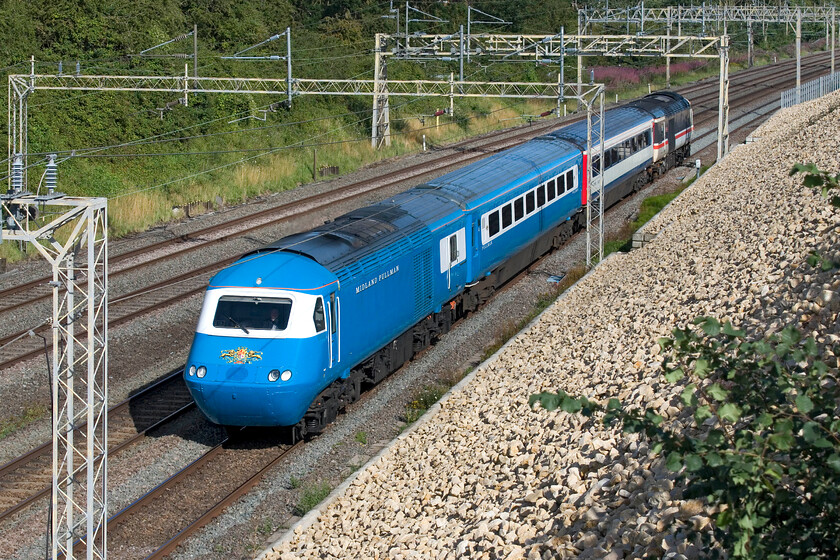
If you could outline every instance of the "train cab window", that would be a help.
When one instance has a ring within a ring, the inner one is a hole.
[[[545,205],[546,198],[545,197],[545,190],[544,185],[540,185],[536,190],[537,200],[537,207],[541,208],[541,207]]]
[[[511,204],[506,204],[502,209],[502,228],[508,228],[512,223],[512,211]]]
[[[335,333],[337,329],[337,323],[336,302],[336,298],[334,292],[330,294],[330,312],[331,332]]]
[[[323,299],[318,296],[315,306],[313,314],[313,321],[315,328],[315,332],[322,332],[326,327],[324,308]]]
[[[555,187],[556,183],[555,179],[551,179],[551,180],[547,182],[547,199],[548,201],[552,201],[555,197],[556,192],[555,191]]]
[[[566,192],[567,192],[571,191],[574,187],[573,178],[573,172],[574,171],[570,170],[566,173],[566,179],[565,177],[566,185]]]
[[[500,231],[500,227],[499,212],[495,211],[488,215],[488,222],[489,236],[492,237],[496,235]]]
[[[449,239],[449,254],[450,264],[457,262],[459,257],[458,253],[457,242],[457,234],[452,234]]]
[[[233,329],[247,332],[252,329],[257,330],[285,330],[288,324],[292,305],[291,300],[286,298],[270,298],[251,296],[222,296],[218,301],[212,325],[217,328]]]
[[[524,202],[521,196],[514,201],[514,210],[515,220],[517,221],[521,220],[524,216]]]
[[[525,198],[526,208],[526,212],[529,214],[533,212],[535,208],[535,200],[534,193],[535,192],[531,191],[526,194]]]

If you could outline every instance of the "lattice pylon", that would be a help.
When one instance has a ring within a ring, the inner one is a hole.
[[[587,157],[584,163],[584,172],[587,178],[586,235],[586,267],[590,268],[603,259],[605,230],[603,217],[604,213],[603,179],[604,175],[604,109],[605,95],[603,85],[597,92],[597,114],[593,114],[594,99],[587,101]],[[597,177],[593,172],[593,168],[597,165],[598,172]]]
[[[53,269],[54,322],[53,327],[53,482],[52,545],[53,557],[75,558],[76,542],[89,560],[106,558],[107,502],[106,498],[107,478],[107,280],[107,220],[104,204],[100,208],[86,207],[79,218],[71,236],[76,241],[57,254]],[[85,266],[78,266],[75,253],[78,248],[87,248]],[[85,424],[86,428],[74,434],[75,429]]]
[[[51,385],[52,391],[53,471],[51,509],[50,546],[52,558],[100,560],[106,558],[107,492],[107,320],[107,201],[103,198],[57,198],[46,201],[31,195],[23,195],[17,198],[2,200],[2,216],[23,217],[11,229],[3,231],[3,239],[31,242],[53,267],[53,310],[52,328],[53,342]],[[44,226],[29,219],[37,213],[26,208],[32,206],[57,214]],[[24,212],[12,211],[23,206]],[[59,243],[57,237],[68,240]]]

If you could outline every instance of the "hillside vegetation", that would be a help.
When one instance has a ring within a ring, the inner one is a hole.
[[[30,188],[36,188],[48,152],[60,154],[59,189],[72,194],[109,197],[111,232],[119,236],[173,218],[173,207],[196,201],[232,204],[262,193],[290,188],[312,179],[313,149],[320,165],[336,165],[344,172],[377,159],[420,149],[424,134],[428,142],[437,143],[496,127],[520,124],[523,116],[537,114],[554,106],[553,102],[475,99],[457,100],[454,115],[441,117],[439,128],[428,115],[448,105],[448,100],[391,98],[392,148],[375,153],[369,142],[371,103],[369,97],[295,97],[291,110],[260,111],[281,100],[278,96],[232,94],[190,95],[188,108],[176,103],[177,95],[162,93],[98,92],[61,92],[37,90],[29,98]],[[222,59],[292,27],[293,76],[304,78],[373,78],[373,34],[396,31],[396,20],[388,19],[389,3],[366,0],[323,1],[283,0],[212,0],[208,1],[142,0],[34,0],[25,2],[5,2],[0,9],[0,32],[4,38],[0,66],[5,74],[30,73],[30,55],[35,58],[35,73],[56,74],[61,61],[63,73],[79,72],[89,75],[183,75],[185,61],[193,74],[191,37],[155,50],[154,54],[185,54],[188,58],[139,58],[137,53],[198,28],[199,76],[285,77],[285,61],[242,62]],[[563,26],[572,31],[576,25],[576,9],[568,0],[546,4],[533,0],[472,3],[510,24],[505,26],[474,25],[473,32],[555,33]],[[557,82],[557,67],[510,63],[474,63],[465,67],[465,79]],[[417,2],[412,5],[445,21],[412,23],[409,30],[450,33],[466,22],[466,3]],[[444,79],[459,69],[456,62],[390,63],[388,70],[391,79]],[[285,55],[284,39],[249,51],[256,55]],[[572,59],[567,63],[566,80],[575,80]],[[7,243],[0,256],[16,256]],[[404,5],[399,5],[401,30],[404,25]],[[631,81],[623,86],[646,88]]]

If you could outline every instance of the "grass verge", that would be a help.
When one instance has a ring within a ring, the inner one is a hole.
[[[19,415],[13,416],[0,422],[0,440],[4,439],[13,433],[19,430],[33,422],[42,418],[49,414],[49,410],[47,406],[38,404],[27,408],[25,412]]]
[[[304,487],[298,502],[294,509],[294,513],[299,516],[302,516],[315,507],[329,495],[332,490],[331,485],[327,482],[319,482]]]

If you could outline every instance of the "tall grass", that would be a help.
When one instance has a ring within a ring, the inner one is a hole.
[[[153,163],[143,157],[134,162],[123,159],[69,161],[59,177],[61,190],[75,195],[108,197],[109,232],[112,237],[119,237],[176,219],[181,216],[175,209],[191,203],[209,203],[210,207],[242,204],[260,195],[288,190],[312,181],[318,170],[313,168],[313,151],[318,165],[338,166],[342,175],[379,160],[422,150],[424,135],[427,146],[452,142],[473,135],[522,123],[521,114],[538,114],[546,109],[547,102],[527,101],[510,108],[495,100],[472,100],[456,108],[456,116],[427,117],[401,116],[399,111],[392,112],[392,142],[390,147],[377,151],[372,148],[367,126],[349,126],[339,118],[319,120],[302,126],[295,132],[273,133],[261,141],[274,147],[293,146],[296,141],[304,146],[279,149],[273,154],[255,158],[201,175],[202,169],[211,169],[251,155],[189,156],[177,154],[156,158]],[[16,245],[5,242],[0,246],[0,258],[16,261],[36,251],[20,251]],[[199,151],[221,148],[204,138],[172,150]],[[247,146],[238,134],[230,147]],[[189,180],[171,180],[189,175],[197,175]],[[307,106],[308,115],[315,109]]]

